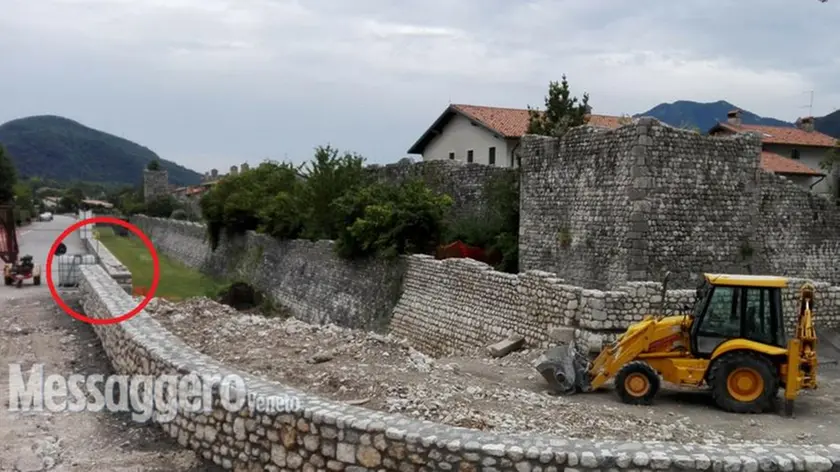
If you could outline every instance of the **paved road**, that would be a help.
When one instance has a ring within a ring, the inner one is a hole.
[[[0,286],[0,313],[5,318],[0,325],[0,392],[2,403],[0,415],[0,471],[79,471],[83,470],[185,472],[220,470],[199,461],[194,453],[182,449],[155,427],[137,424],[124,414],[86,412],[10,411],[9,389],[13,364],[19,364],[26,380],[33,364],[43,364],[44,375],[99,374],[108,375],[113,373],[99,342],[91,327],[61,312],[51,298],[44,278],[41,286],[33,286],[30,280],[21,288]],[[31,254],[37,263],[45,265],[48,250],[60,233],[75,222],[74,218],[58,216],[53,222],[35,223],[20,230],[21,254]],[[82,247],[77,234],[65,240],[69,253],[82,253]],[[65,301],[72,301],[72,294],[66,294]],[[57,267],[52,270],[56,281]]]
[[[72,217],[57,215],[53,221],[45,222],[37,222],[18,230],[19,235],[20,255],[32,255],[35,262],[41,265],[43,271],[45,269],[48,252],[54,242],[63,231],[77,221]],[[84,249],[77,232],[75,232],[62,241],[66,245],[68,254],[84,254]],[[41,287],[29,287],[35,291],[48,290],[46,283],[46,276],[43,276]],[[57,281],[58,273],[58,264],[54,262],[52,270],[53,281]],[[26,280],[23,284],[30,283],[32,282]]]

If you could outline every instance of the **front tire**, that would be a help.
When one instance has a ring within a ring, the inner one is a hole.
[[[37,276],[33,277],[33,285],[37,285],[35,286],[41,285],[41,278],[40,276]]]
[[[649,364],[639,361],[634,361],[624,366],[618,373],[615,379],[615,385],[616,391],[620,399],[626,404],[639,405],[651,405],[661,386],[661,382],[658,374]]]
[[[725,354],[713,363],[708,378],[714,400],[719,407],[728,412],[752,414],[762,413],[775,408],[775,400],[779,387],[779,378],[775,366],[766,358],[753,352],[739,351]]]

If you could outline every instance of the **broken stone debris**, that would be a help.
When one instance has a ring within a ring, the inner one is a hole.
[[[525,342],[524,336],[518,335],[512,335],[503,340],[491,345],[487,348],[490,355],[496,358],[503,357],[510,353],[523,347]]]

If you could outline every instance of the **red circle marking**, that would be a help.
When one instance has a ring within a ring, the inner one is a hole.
[[[94,217],[78,221],[63,231],[55,241],[49,251],[46,263],[46,280],[53,299],[68,314],[80,321],[96,325],[106,325],[120,323],[135,316],[149,304],[154,295],[158,285],[160,274],[159,259],[157,251],[149,238],[136,226],[123,220],[111,217]],[[105,223],[119,225],[129,230],[141,239],[150,253],[153,264],[153,276],[151,286],[145,297],[138,306],[126,313],[116,318],[100,319],[90,318],[71,309],[62,299],[58,293],[53,282],[51,272],[54,255],[59,244],[73,232],[81,227],[96,223]]]

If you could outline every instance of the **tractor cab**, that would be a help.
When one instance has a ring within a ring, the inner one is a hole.
[[[695,357],[709,359],[720,345],[731,339],[740,339],[778,348],[786,348],[787,344],[784,327],[784,318],[782,312],[782,289],[788,285],[785,277],[740,275],[705,274],[703,283],[698,289],[690,331],[690,350]]]

